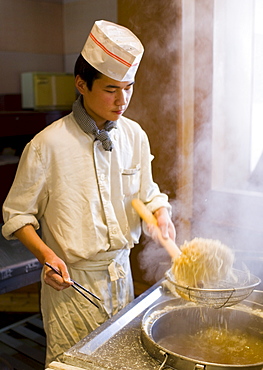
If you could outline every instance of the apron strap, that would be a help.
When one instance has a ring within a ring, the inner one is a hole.
[[[125,278],[126,274],[123,268],[119,263],[114,260],[108,265],[108,269],[110,277],[110,278],[112,282],[122,278]]]

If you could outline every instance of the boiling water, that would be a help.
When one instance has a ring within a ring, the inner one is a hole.
[[[191,335],[185,333],[166,337],[161,339],[158,343],[162,347],[175,353],[181,355],[197,360],[214,363],[222,364],[241,365],[254,364],[263,362],[263,338],[256,337],[237,329],[233,330],[223,329],[219,329],[210,327]]]

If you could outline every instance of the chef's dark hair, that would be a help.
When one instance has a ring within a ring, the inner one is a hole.
[[[102,74],[102,73],[97,70],[87,62],[81,54],[80,54],[75,64],[74,73],[75,77],[78,75],[85,81],[89,90],[91,91],[92,89],[93,84],[94,80],[99,79]]]

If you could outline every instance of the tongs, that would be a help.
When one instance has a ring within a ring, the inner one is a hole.
[[[72,287],[77,291],[91,303],[98,308],[100,307],[90,299],[87,295],[83,293],[80,289],[84,290],[86,292],[96,299],[98,300],[102,300],[100,298],[78,283],[72,279],[70,279],[73,283]],[[54,272],[62,277],[62,274],[54,267],[47,262],[45,262],[46,267],[47,266],[54,271]]]

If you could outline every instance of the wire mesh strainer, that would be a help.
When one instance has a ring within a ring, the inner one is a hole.
[[[240,302],[246,298],[252,293],[256,286],[260,284],[261,280],[257,277],[252,274],[245,272],[241,270],[233,269],[232,277],[225,281],[218,282],[217,287],[208,289],[185,286],[181,285],[177,283],[170,268],[165,274],[168,281],[173,284],[177,293],[183,298],[187,300],[192,301],[196,303],[214,308],[219,308],[231,306],[236,304]]]

